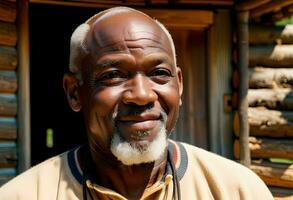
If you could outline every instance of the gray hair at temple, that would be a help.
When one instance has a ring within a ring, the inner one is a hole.
[[[85,56],[89,54],[89,51],[85,43],[85,38],[91,27],[90,27],[93,22],[97,19],[101,19],[107,17],[121,13],[126,12],[134,11],[142,14],[148,17],[150,17],[149,16],[137,10],[127,7],[115,7],[103,11],[98,13],[90,18],[84,23],[78,26],[74,31],[71,37],[70,44],[69,70],[73,73],[76,74],[80,81],[82,81],[82,77],[80,71],[80,67],[82,66],[82,62],[85,57]],[[177,66],[176,59],[176,53],[174,43],[171,35],[165,26],[157,20],[154,19],[154,21],[162,30],[166,35],[171,45],[173,56],[175,66]]]

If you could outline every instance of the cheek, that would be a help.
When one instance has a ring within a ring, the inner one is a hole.
[[[84,100],[86,106],[84,108],[84,113],[86,121],[86,124],[88,131],[90,137],[95,138],[93,141],[99,141],[98,143],[108,144],[110,136],[113,134],[114,128],[114,124],[112,119],[114,114],[117,109],[118,102],[120,97],[120,90],[111,88],[99,89],[101,90],[92,91],[87,94],[89,94]]]
[[[92,99],[93,99],[92,106],[96,108],[95,111],[97,116],[108,116],[110,112],[111,113],[115,112],[116,109],[121,95],[121,92],[119,88],[108,88],[104,89],[101,89],[101,90],[94,93]]]
[[[167,115],[167,121],[166,128],[169,134],[175,125],[178,117],[179,111],[179,107],[180,97],[178,85],[174,83],[171,83],[167,85],[163,85],[159,87],[158,87],[157,91],[159,95],[159,99],[161,106],[166,113]]]

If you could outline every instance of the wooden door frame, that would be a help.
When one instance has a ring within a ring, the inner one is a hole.
[[[17,46],[18,58],[18,109],[17,113],[18,123],[18,134],[17,138],[18,156],[18,162],[17,169],[18,173],[23,172],[31,166],[31,139],[30,100],[30,62],[29,55],[30,57],[29,48],[29,16],[28,14],[29,0],[18,0],[18,22],[17,26],[18,38]]]
[[[208,115],[209,123],[208,128],[210,148],[211,151],[228,158],[233,159],[233,149],[232,110],[224,110],[224,105],[228,102],[225,102],[225,96],[231,95],[232,91],[231,83],[232,77],[232,39],[231,14],[229,10],[223,10],[217,10],[214,16],[214,24],[207,29],[208,39],[208,51],[207,55],[208,59],[208,71],[207,75],[208,83]]]

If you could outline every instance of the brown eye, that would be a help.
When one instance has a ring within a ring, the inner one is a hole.
[[[127,76],[122,72],[118,70],[112,70],[101,74],[96,80],[96,83],[100,84],[109,85],[113,85],[118,84],[126,80]]]
[[[170,71],[166,69],[162,68],[157,68],[159,69],[156,69],[150,72],[152,73],[149,73],[149,77],[155,82],[159,83],[160,84],[164,84],[168,82],[171,78],[172,77],[173,77]]]

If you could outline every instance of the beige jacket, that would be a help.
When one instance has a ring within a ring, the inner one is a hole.
[[[250,170],[233,161],[224,158],[217,155],[193,146],[187,144],[170,141],[169,151],[177,169],[177,176],[180,183],[181,197],[182,200],[207,200],[211,199],[220,200],[235,200],[239,199],[246,200],[272,200],[273,198],[266,186],[259,177]],[[97,199],[106,200],[111,199],[115,200],[126,199],[126,198],[112,190],[96,185],[93,181],[89,180],[84,181],[81,169],[77,161],[77,153],[80,148],[77,148],[52,158],[30,169],[12,180],[0,188],[0,200],[74,200],[83,199],[84,188],[88,186],[87,199]],[[173,199],[173,189],[174,185],[171,167],[167,166],[166,174],[160,182],[158,182],[146,191],[142,199],[148,199],[169,200]]]

